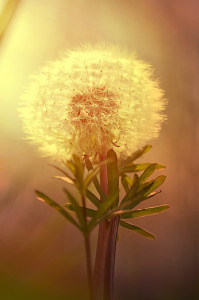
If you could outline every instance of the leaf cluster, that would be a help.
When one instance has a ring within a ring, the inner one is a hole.
[[[144,163],[136,164],[135,160],[151,149],[150,144],[145,147],[124,160],[118,162],[116,153],[112,149],[107,152],[107,160],[94,167],[87,155],[83,159],[74,154],[72,160],[66,162],[66,166],[70,172],[64,170],[55,166],[53,166],[65,176],[57,176],[55,177],[75,186],[82,197],[94,205],[96,209],[92,209],[86,206],[85,211],[88,221],[88,225],[86,226],[83,214],[83,208],[67,188],[63,188],[69,202],[62,207],[47,196],[37,190],[36,192],[38,199],[43,200],[59,212],[70,222],[74,225],[84,234],[90,233],[97,224],[104,220],[109,220],[117,214],[120,218],[120,224],[121,226],[134,231],[148,238],[156,238],[153,234],[140,227],[127,222],[126,219],[131,219],[159,213],[164,211],[170,207],[165,205],[150,207],[143,209],[134,209],[140,203],[157,195],[161,191],[156,191],[163,183],[166,177],[163,175],[151,180],[148,179],[156,170],[165,168],[163,165],[155,163]],[[103,164],[107,165],[108,189],[108,196],[104,194],[97,176]],[[119,186],[120,180],[124,190],[125,194],[123,198],[119,200]],[[97,193],[93,193],[90,189],[91,182],[95,187]],[[136,173],[141,171],[141,176]],[[133,173],[133,177],[128,175]]]

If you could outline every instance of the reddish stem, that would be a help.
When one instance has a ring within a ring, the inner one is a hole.
[[[109,222],[105,220],[106,221],[102,221],[99,225],[98,238],[96,254],[94,273],[94,290],[95,300],[102,300],[104,292],[103,293],[104,287],[104,277],[105,269],[106,253],[108,240],[109,230]],[[100,183],[105,195],[108,195],[108,186],[107,173],[107,169],[106,165],[102,165],[100,168]],[[100,155],[100,161],[102,161],[106,159],[106,155]]]
[[[110,227],[108,240],[106,256],[106,260],[104,278],[104,300],[112,300],[113,298],[114,284],[114,276],[115,262],[116,246],[117,240],[118,230],[120,219],[121,218],[117,215],[113,217],[112,216],[110,223]]]
[[[89,294],[90,300],[93,300],[94,298],[93,286],[92,271],[91,251],[90,248],[90,235],[87,231],[88,227],[87,224],[86,207],[85,198],[86,197],[82,196],[82,200],[83,214],[85,223],[86,233],[84,234],[84,238],[86,254],[87,273],[88,282]]]

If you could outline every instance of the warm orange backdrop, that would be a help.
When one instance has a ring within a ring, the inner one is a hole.
[[[169,101],[167,112],[168,120],[162,130],[160,137],[151,151],[143,160],[166,164],[166,170],[167,180],[156,200],[150,201],[149,206],[167,203],[171,205],[170,210],[162,214],[141,219],[135,221],[157,235],[156,241],[148,240],[124,229],[120,230],[120,238],[117,251],[115,286],[115,299],[158,300],[170,300],[195,299],[199,298],[199,236],[198,232],[199,224],[199,167],[198,163],[199,141],[199,7],[198,1],[166,0],[122,0],[103,0],[99,1],[89,0],[21,0],[3,37],[0,41],[0,287],[2,298],[11,300],[20,299],[83,299],[86,289],[86,278],[83,241],[80,233],[49,207],[35,199],[34,188],[39,189],[48,194],[61,203],[65,201],[62,191],[62,184],[51,178],[58,173],[48,165],[48,161],[39,157],[34,147],[24,142],[17,111],[19,97],[27,83],[29,75],[47,61],[55,58],[65,48],[70,48],[84,42],[111,42],[137,52],[138,56],[154,65],[158,77]],[[94,252],[96,243],[96,231],[92,235]]]

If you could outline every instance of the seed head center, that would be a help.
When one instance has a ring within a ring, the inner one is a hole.
[[[117,108],[117,105],[114,99],[115,95],[104,87],[95,87],[85,92],[79,93],[73,96],[70,105],[70,116],[73,124],[76,129],[87,126],[92,126],[100,128],[102,125],[106,125],[106,123],[110,123],[108,121]]]

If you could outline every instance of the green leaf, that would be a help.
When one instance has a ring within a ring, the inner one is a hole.
[[[147,145],[145,146],[141,149],[137,151],[131,156],[133,158],[133,162],[134,161],[140,157],[144,154],[148,152],[152,147],[152,145]]]
[[[158,164],[154,163],[148,166],[140,177],[140,183],[144,183],[153,173],[155,171],[156,167],[156,165]]]
[[[104,200],[105,199],[105,195],[103,191],[97,178],[97,176],[94,176],[93,181],[95,187],[101,198],[102,199]],[[88,157],[89,156],[85,156],[85,160],[86,166],[88,171],[93,170],[93,167],[91,162]]]
[[[125,178],[127,182],[130,187],[133,185],[133,179],[125,174]]]
[[[128,166],[130,164],[141,156],[149,151],[152,147],[151,145],[148,145],[144,146],[144,147],[133,154],[125,160],[122,161],[120,165],[120,169],[121,169]]]
[[[81,224],[84,232],[85,229],[85,220],[83,215],[83,211],[80,207],[78,203],[72,194],[65,188],[63,189],[74,210],[74,211],[76,214],[80,224]]]
[[[81,191],[83,191],[83,175],[84,169],[82,161],[80,157],[75,154],[73,154],[74,163],[75,171],[75,177],[77,180],[78,185],[78,189]]]
[[[151,192],[152,192],[163,183],[166,177],[167,176],[160,176],[158,177],[154,180],[150,180],[152,181],[146,182],[144,185],[143,184],[141,189],[138,188],[137,190],[137,194],[132,198],[128,199],[129,200],[125,202],[127,203],[121,202],[119,209],[132,209],[136,206],[141,202],[154,196],[155,195],[151,195],[150,197]]]
[[[110,197],[105,198],[100,204],[100,205],[97,211],[96,210],[96,215],[90,220],[89,227],[89,231],[91,231],[98,223],[104,219],[105,219],[106,215],[109,213],[109,209],[116,200],[116,195],[114,195],[114,196],[110,198]]]
[[[126,192],[126,194],[129,190],[130,189],[129,186],[131,187],[133,185],[133,181],[129,176],[128,177],[125,173],[121,175],[121,182]]]
[[[139,189],[138,187],[138,192],[143,191],[145,190],[146,192],[149,188],[150,187],[151,187],[155,180],[155,179],[151,180],[150,180],[144,183],[140,184]]]
[[[133,183],[131,187],[121,202],[120,206],[124,206],[126,202],[127,203],[128,202],[135,197],[137,190],[139,186],[139,178],[137,174],[134,174],[134,176]]]
[[[136,196],[131,199],[130,199],[125,203],[121,203],[119,207],[119,209],[125,210],[129,210],[134,208],[135,207],[143,201],[146,199],[144,198],[142,193],[138,193]]]
[[[152,182],[147,188],[146,186],[146,190],[144,194],[144,197],[146,197],[157,188],[161,185],[162,185],[166,178],[166,176],[162,175],[160,176],[159,176],[154,180]]]
[[[128,211],[121,213],[121,218],[125,219],[130,218],[134,218],[146,216],[159,213],[164,211],[168,209],[170,207],[167,205],[161,205],[163,206],[152,207],[144,209],[140,209],[133,211]]]
[[[151,239],[155,239],[155,236],[151,233],[142,228],[129,223],[125,222],[121,220],[120,223],[121,226],[136,232],[137,233],[143,236]]]
[[[139,164],[132,164],[127,167],[126,167],[122,169],[120,169],[120,174],[127,173],[132,173],[141,171],[145,171],[147,167],[148,167],[152,164],[150,163],[141,163]],[[161,164],[156,164],[156,169],[161,169],[165,168],[165,166]]]
[[[74,180],[69,179],[71,178],[60,176],[54,176],[54,178],[59,179],[65,182],[72,184],[74,184]]]
[[[89,190],[87,188],[86,193],[86,197],[97,207],[99,207],[101,203],[99,199]]]
[[[80,226],[79,225],[68,212],[53,200],[41,192],[39,191],[35,191],[37,196],[37,198],[38,200],[46,202],[48,204],[55,209],[60,213],[70,222],[74,225],[81,230],[82,230]]]
[[[154,180],[151,181],[146,183],[140,186],[139,184],[138,187],[134,196],[135,197],[130,198],[125,202],[122,201],[120,204],[119,208],[122,209],[126,210],[128,209],[132,209],[136,206],[141,202],[145,200],[146,198],[145,194],[146,194],[149,189],[150,189],[154,182]]]
[[[108,185],[108,193],[110,198],[115,197],[116,200],[114,204],[112,205],[116,206],[118,204],[119,200],[119,178],[117,162],[117,156],[114,150],[112,149],[110,149],[107,153],[107,158],[111,160],[107,165],[107,169]]]
[[[88,156],[86,154],[85,157],[85,163],[88,171],[93,170],[93,166]]]
[[[88,208],[86,208],[86,213],[88,217],[94,217],[96,213],[96,211],[92,209]],[[70,203],[66,203],[65,206],[67,209],[74,212],[74,208],[73,207]],[[79,209],[83,210],[82,209],[84,208],[80,206],[79,205]]]
[[[73,179],[72,176],[71,176],[64,170],[54,165],[50,165],[59,171],[63,174],[66,175],[64,176],[68,178],[72,181],[74,181],[74,177]]]
[[[145,198],[146,200],[151,198],[155,196],[160,193],[162,192],[160,191],[156,191],[151,193]]]
[[[70,169],[74,176],[75,174],[75,168],[74,164],[71,160],[66,162],[66,166]]]
[[[126,176],[121,176],[121,182],[124,189],[127,194],[129,190],[129,186],[127,181]]]
[[[89,172],[86,178],[85,179],[83,185],[85,191],[89,185],[99,172],[100,170],[98,165],[97,167],[90,171]]]

